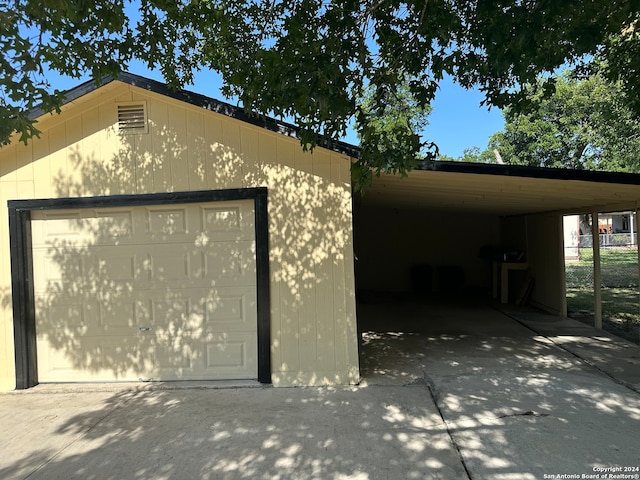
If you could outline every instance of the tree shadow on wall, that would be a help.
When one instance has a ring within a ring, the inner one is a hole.
[[[145,219],[124,208],[106,208],[98,210],[88,209],[68,215],[61,211],[44,212],[45,218],[57,220],[61,230],[34,247],[34,264],[45,267],[36,276],[36,308],[38,340],[48,345],[50,365],[89,371],[95,378],[136,379],[162,378],[181,379],[194,364],[204,364],[203,341],[213,343],[222,358],[235,347],[224,331],[224,322],[211,329],[207,318],[216,316],[215,309],[233,313],[255,305],[226,304],[220,289],[225,286],[225,277],[255,275],[254,244],[249,257],[243,240],[221,253],[215,253],[215,243],[204,228],[195,238],[155,258],[135,254],[136,245],[150,241],[157,244],[171,244],[188,222],[172,208],[146,209]],[[293,165],[283,165],[267,147],[254,150],[243,145],[230,146],[202,135],[190,135],[188,145],[184,136],[165,126],[152,124],[153,142],[144,136],[119,136],[111,131],[111,142],[120,146],[107,159],[78,144],[68,147],[66,169],[54,174],[55,197],[80,197],[265,186],[269,187],[270,271],[275,313],[272,329],[275,345],[306,340],[314,354],[302,356],[293,348],[288,356],[276,347],[272,354],[277,368],[291,371],[336,370],[336,327],[331,316],[336,315],[344,322],[356,323],[337,299],[334,313],[315,306],[319,295],[322,301],[342,293],[335,284],[350,244],[350,188]],[[224,256],[219,274],[198,283],[208,273],[202,259],[210,255]],[[158,212],[158,228],[146,238],[139,231],[150,226],[149,212]],[[195,297],[185,297],[184,288],[200,288]],[[140,290],[153,288],[153,299],[140,297]],[[160,313],[164,325],[153,323]]]

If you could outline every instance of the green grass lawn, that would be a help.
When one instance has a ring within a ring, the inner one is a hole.
[[[640,321],[640,313],[638,287],[639,283],[638,258],[636,249],[626,248],[609,248],[601,250],[602,309],[604,316],[632,321]],[[591,249],[581,249],[579,261],[566,261],[567,303],[569,312],[593,312],[593,257]]]

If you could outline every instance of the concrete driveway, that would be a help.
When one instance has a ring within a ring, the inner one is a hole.
[[[628,478],[640,478],[640,348],[576,323],[524,309],[501,312],[479,303],[452,303],[363,305],[358,308],[363,332],[362,359],[363,382],[358,387],[324,388],[269,388],[250,383],[230,384],[41,385],[29,391],[0,394],[0,478],[58,479],[431,479],[539,479],[575,475],[579,478],[608,478],[598,468],[628,468]]]

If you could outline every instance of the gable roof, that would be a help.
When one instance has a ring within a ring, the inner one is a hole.
[[[64,92],[64,100],[63,105],[70,103],[112,82],[117,81],[177,100],[266,129],[293,138],[299,138],[299,128],[291,124],[268,117],[250,114],[240,107],[190,91],[174,89],[163,83],[144,77],[126,72],[114,76],[106,76],[99,80],[90,80]],[[352,157],[358,157],[360,148],[344,142],[319,139],[318,145],[333,151]],[[40,108],[36,108],[29,112],[29,118],[34,119],[48,113]]]
[[[511,215],[538,212],[586,212],[595,209],[601,211],[611,208],[637,208],[640,204],[640,178],[638,174],[521,166],[441,161],[424,163],[406,178],[395,175],[383,175],[376,179],[361,201],[365,203],[382,203],[386,205],[473,211]],[[173,89],[160,82],[130,73],[121,73],[115,77],[107,76],[98,81],[91,80],[65,92],[65,105],[116,81],[165,96],[293,138],[299,138],[299,127],[268,117],[249,114],[242,108],[190,91]],[[360,155],[359,147],[340,141],[323,141],[318,145],[356,159]],[[47,113],[39,108],[30,112],[30,118],[37,118]]]

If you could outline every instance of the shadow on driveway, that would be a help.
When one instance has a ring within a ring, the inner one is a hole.
[[[582,351],[572,353],[551,319],[525,318],[530,312],[503,313],[485,304],[443,303],[361,305],[358,310],[363,340],[361,356],[362,384],[356,387],[282,388],[238,386],[227,388],[176,388],[176,384],[88,386],[40,386],[31,390],[0,395],[0,478],[59,479],[411,479],[542,479],[544,475],[591,474],[599,466],[637,466],[640,443],[640,395],[597,366],[586,337],[571,331]],[[635,349],[623,348],[629,362],[623,371],[633,379]],[[525,322],[549,323],[544,334]]]

